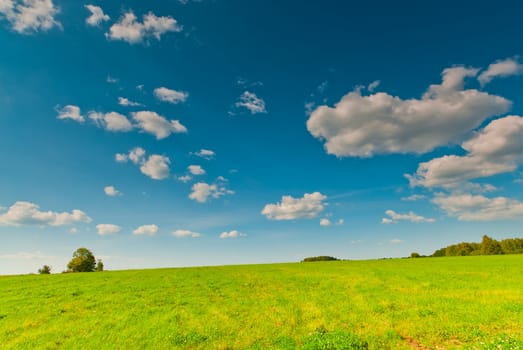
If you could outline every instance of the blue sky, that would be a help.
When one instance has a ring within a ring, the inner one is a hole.
[[[439,1],[421,5],[415,1],[356,3],[341,1],[282,1],[268,6],[266,1],[207,0],[92,2],[49,0],[0,0],[0,164],[0,274],[29,273],[48,263],[56,273],[62,271],[76,248],[86,246],[111,269],[297,261],[312,255],[331,255],[348,259],[408,256],[413,250],[428,255],[440,247],[461,241],[479,241],[484,233],[498,239],[519,236],[523,215],[522,175],[523,151],[523,69],[520,14],[523,4],[510,0],[496,6],[474,2]]]

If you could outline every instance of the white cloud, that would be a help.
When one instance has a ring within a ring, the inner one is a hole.
[[[411,211],[411,212],[404,214],[397,213],[392,210],[388,210],[384,213],[390,217],[388,218],[382,218],[382,224],[388,224],[397,223],[400,221],[407,221],[415,223],[432,223],[436,220],[432,218],[426,218],[422,216],[418,215]]]
[[[166,179],[169,175],[170,171],[169,167],[170,161],[168,157],[159,155],[151,155],[140,167],[141,172],[146,175],[153,179],[158,180]]]
[[[30,202],[22,201],[18,201],[8,208],[7,207],[7,212],[0,214],[0,225],[13,226],[31,225],[46,226],[62,226],[80,222],[90,223],[93,220],[82,211],[76,209],[69,213],[65,212],[41,211],[38,205]]]
[[[129,153],[128,158],[135,164],[140,164],[144,162],[145,160],[145,156],[146,152],[143,148],[139,147],[134,147]]]
[[[57,108],[58,115],[57,118],[62,120],[65,119],[71,119],[78,122],[83,123],[86,119],[81,115],[79,107],[74,105],[67,105],[61,109]]]
[[[85,5],[85,8],[89,10],[92,14],[86,19],[86,23],[92,26],[97,26],[101,23],[110,19],[110,17],[104,13],[101,7],[88,4],[90,5]]]
[[[110,235],[115,234],[121,231],[121,227],[117,225],[111,224],[97,224],[96,227],[98,234],[103,236],[106,235]]]
[[[207,202],[209,198],[218,198],[222,196],[230,194],[234,194],[234,192],[228,189],[224,185],[218,184],[208,184],[203,182],[199,182],[192,186],[192,191],[189,195],[189,198],[198,202],[203,203]]]
[[[129,11],[122,16],[119,20],[111,26],[106,36],[110,40],[122,40],[132,44],[143,42],[143,40],[153,37],[160,41],[162,35],[168,32],[179,32],[182,30],[182,26],[177,23],[177,20],[169,16],[163,16],[159,17],[150,12],[142,17],[144,21],[140,22],[132,11]]]
[[[523,218],[523,202],[505,197],[488,198],[482,195],[460,194],[453,194],[449,195],[439,194],[432,201],[438,205],[449,215],[457,218],[461,221],[486,221]]]
[[[464,90],[464,78],[469,77],[476,77],[478,70],[464,67],[452,67],[444,70],[442,74],[442,83],[438,85],[431,85],[421,99],[403,99],[381,92],[362,97],[360,89],[348,93],[333,107],[323,105],[316,108],[311,114],[307,122],[307,129],[315,137],[325,142],[325,148],[327,153],[342,157],[349,156],[370,157],[376,154],[407,153],[426,153],[437,147],[462,141],[470,131],[476,128],[487,118],[504,113],[511,107],[511,102],[503,98],[473,89]]]
[[[0,3],[0,17],[3,16],[11,25],[12,30],[21,34],[28,34],[35,33],[41,30],[46,31],[56,26],[57,27],[61,28],[61,24],[54,17],[59,13],[59,9],[54,5],[52,0],[2,0]]]
[[[114,84],[118,83],[119,81],[118,79],[110,76],[107,76],[106,81],[107,83]]]
[[[482,86],[486,85],[488,83],[493,79],[497,77],[506,77],[514,75],[518,75],[523,73],[523,65],[515,58],[507,58],[509,59],[499,60],[489,65],[488,68],[479,75],[478,80]]]
[[[0,259],[8,259],[27,260],[47,260],[54,259],[57,257],[53,256],[46,255],[39,251],[35,251],[37,252],[21,252],[13,254],[8,254],[0,255]],[[1,0],[0,1],[0,6],[1,4]]]
[[[69,233],[74,234],[76,234],[78,231],[79,230],[75,227],[71,228],[69,231]]]
[[[170,170],[169,166],[171,162],[167,156],[158,155],[154,154],[146,158],[146,151],[140,147],[136,147],[129,152],[129,154],[123,154],[119,153],[115,155],[115,159],[117,162],[124,163],[130,160],[134,164],[140,166],[140,170],[144,175],[148,176],[153,179],[157,180],[161,180],[166,178],[170,175]]]
[[[133,126],[125,116],[116,112],[102,113],[91,111],[88,115],[91,120],[99,127],[109,131],[116,132],[127,132],[132,130]]]
[[[206,173],[204,169],[199,165],[192,165],[188,166],[188,171],[193,175],[202,175]]]
[[[343,225],[345,221],[343,220],[345,219],[340,219],[337,221],[337,225]]]
[[[403,240],[396,238],[392,239],[389,242],[389,243],[394,244],[399,244],[403,242]]]
[[[402,197],[401,200],[406,201],[416,201],[421,200],[426,198],[426,196],[425,195],[413,194],[413,195],[405,197]]]
[[[116,162],[123,163],[127,162],[129,158],[128,159],[128,155],[119,153],[115,155],[115,158]]]
[[[182,91],[178,91],[166,88],[167,87],[162,87],[154,89],[154,94],[155,96],[158,100],[174,104],[182,103],[186,101],[189,95],[187,92]]]
[[[143,104],[129,100],[128,98],[122,97],[118,97],[118,104],[122,106],[127,106],[132,107],[139,106],[143,106]]]
[[[108,196],[114,197],[115,196],[119,196],[123,194],[119,191],[113,186],[106,186],[104,189],[104,193]]]
[[[523,162],[523,117],[515,116],[507,116],[490,122],[485,128],[477,132],[474,136],[462,144],[462,148],[468,153],[463,156],[448,155],[430,160],[419,164],[417,171],[414,175],[406,175],[410,182],[411,186],[437,187],[452,188],[462,187],[467,180],[487,177],[516,170]]]
[[[329,219],[325,218],[321,218],[323,219],[320,219],[320,225],[323,226],[331,226],[332,224],[332,223]]]
[[[196,238],[201,237],[201,234],[197,232],[195,232],[188,230],[177,230],[172,233],[176,238],[186,238],[184,237]]]
[[[222,239],[234,238],[245,237],[248,235],[233,229],[232,231],[227,232],[223,232],[218,236]]]
[[[186,175],[178,177],[178,180],[182,182],[186,183],[192,180],[192,177],[188,175]]]
[[[328,197],[319,192],[315,192],[310,194],[306,193],[302,198],[294,198],[291,196],[282,196],[281,203],[271,204],[267,204],[263,209],[261,213],[269,219],[278,220],[292,220],[300,218],[316,218],[324,209],[325,204],[324,202]]]
[[[148,224],[150,225],[143,225],[134,230],[133,233],[135,235],[147,235],[152,236],[156,234],[158,232],[159,228],[157,225],[153,224]]]
[[[195,155],[202,158],[209,160],[215,157],[215,152],[211,150],[203,149],[202,149],[199,151],[194,153],[194,155]]]
[[[372,82],[367,86],[367,90],[370,92],[374,92],[376,88],[380,85],[381,81],[380,80],[376,80]]]
[[[174,133],[186,133],[187,131],[186,127],[181,124],[178,120],[168,120],[164,117],[160,115],[155,112],[149,111],[141,111],[137,112],[132,112],[133,119],[139,124],[137,126],[145,132],[155,135],[158,140],[165,138],[169,136]]]
[[[238,98],[238,102],[234,103],[236,107],[243,107],[250,111],[252,115],[260,113],[267,113],[265,103],[265,101],[257,96],[256,94],[248,91],[244,91],[242,95]]]

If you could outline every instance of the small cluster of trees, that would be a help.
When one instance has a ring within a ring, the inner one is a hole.
[[[340,259],[337,259],[337,258],[329,256],[318,256],[314,257],[308,257],[302,260],[304,261],[301,262],[309,262],[326,261],[336,261]]]
[[[511,238],[498,241],[486,235],[483,235],[481,243],[471,242],[463,242],[445,247],[437,250],[431,255],[435,257],[450,256],[490,255],[509,254],[523,254],[523,238]]]
[[[73,253],[73,257],[67,266],[67,270],[63,271],[64,273],[71,272],[100,272],[104,270],[104,265],[101,259],[96,260],[95,256],[93,254],[89,249],[83,247],[78,249]],[[45,265],[40,269],[38,271],[39,274],[51,274],[51,266]]]

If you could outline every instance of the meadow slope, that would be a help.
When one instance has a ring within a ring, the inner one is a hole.
[[[5,349],[177,349],[341,349],[360,348],[381,349],[451,349],[455,348],[486,349],[523,349],[523,255],[491,256],[302,263],[120,271],[95,273],[13,276],[0,277],[0,348]]]

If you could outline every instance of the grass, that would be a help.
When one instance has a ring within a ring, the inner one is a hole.
[[[0,277],[0,349],[296,349],[455,349],[523,349],[523,255],[329,262],[122,271],[91,273]]]

